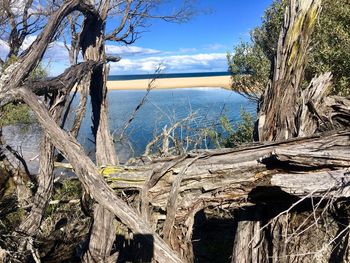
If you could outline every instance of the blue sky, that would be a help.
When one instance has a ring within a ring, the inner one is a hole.
[[[261,18],[265,10],[272,2],[272,0],[198,0],[194,8],[199,11],[190,21],[181,24],[169,23],[159,20],[151,20],[152,24],[142,36],[134,45],[135,46],[147,49],[144,53],[130,54],[124,56],[120,62],[111,65],[111,74],[128,74],[153,73],[154,69],[159,63],[163,63],[165,68],[163,71],[167,73],[176,72],[192,72],[223,71],[227,70],[226,53],[233,50],[233,46],[238,43],[240,39],[249,40],[249,31],[261,23]]]
[[[121,56],[122,60],[117,63],[111,63],[110,74],[143,74],[152,73],[161,64],[164,73],[183,72],[206,72],[227,71],[226,53],[233,51],[233,46],[241,40],[249,40],[249,31],[260,24],[265,9],[271,4],[273,0],[197,0],[194,5],[194,9],[198,11],[188,22],[180,24],[166,22],[162,20],[149,20],[149,25],[139,39],[132,46],[118,45],[108,42],[106,46],[107,53]],[[69,66],[68,56],[62,42],[58,41],[51,45],[45,56],[44,64],[49,64],[48,69],[51,76],[57,75]],[[163,5],[155,12],[166,13],[180,4],[183,0],[172,0],[170,4]],[[36,36],[30,36],[26,41],[24,48],[34,40]],[[0,56],[4,51],[4,46],[0,42]],[[107,32],[111,25],[107,23]]]

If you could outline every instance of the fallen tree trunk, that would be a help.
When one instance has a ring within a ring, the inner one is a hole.
[[[176,177],[183,172],[176,198],[178,208],[175,212],[169,243],[176,250],[186,259],[191,259],[191,239],[194,215],[200,210],[207,207],[220,207],[226,209],[231,209],[252,203],[250,197],[252,190],[258,186],[274,186],[281,187],[288,192],[288,184],[281,184],[278,178],[283,175],[293,182],[312,174],[313,178],[320,172],[326,172],[330,170],[338,170],[335,177],[322,173],[323,181],[313,182],[313,187],[307,187],[303,181],[299,188],[296,184],[292,184],[300,190],[300,196],[312,195],[321,197],[325,194],[324,183],[325,179],[329,186],[334,186],[328,191],[329,196],[348,197],[347,176],[346,168],[350,167],[350,163],[347,158],[350,154],[350,131],[346,131],[333,134],[294,139],[284,142],[280,142],[260,144],[243,149],[231,150],[208,151],[193,153],[184,156],[167,158],[124,168],[125,172],[121,173],[127,180],[129,176],[135,178],[139,177],[139,182],[135,186],[128,180],[127,187],[141,188],[140,183],[140,178],[146,179],[151,182],[149,190],[146,194],[149,205],[150,222],[156,225],[166,218],[168,200],[173,197],[169,194]],[[63,132],[48,115],[47,112],[33,94],[23,88],[13,91],[20,97],[34,110],[40,123],[45,129],[53,143],[66,157],[72,164],[77,175],[90,195],[97,201],[112,212],[135,233],[151,234],[154,239],[155,258],[159,261],[170,261],[179,262],[177,256],[170,250],[153,230],[155,226],[150,226],[145,222],[129,207],[116,196],[101,177],[96,167],[85,154],[80,146],[75,143],[75,139]],[[123,188],[123,181],[118,177],[107,179],[114,182],[111,186],[115,188]],[[290,189],[291,194],[296,190]]]
[[[349,197],[350,193],[349,185],[350,181],[349,171],[350,163],[350,131],[343,131],[303,138],[293,139],[285,142],[265,143],[245,148],[233,150],[213,150],[190,153],[184,156],[161,159],[156,159],[147,163],[140,162],[133,165],[106,168],[101,170],[110,186],[115,189],[134,189],[141,192],[142,213],[147,213],[154,229],[162,229],[164,221],[172,223],[167,226],[166,232],[160,231],[161,235],[165,234],[170,245],[188,261],[193,260],[191,239],[194,217],[198,211],[208,208],[212,209],[217,208],[229,210],[251,205],[258,199],[260,189],[278,189],[297,198],[340,198]],[[177,205],[169,207],[168,203],[175,199]],[[147,183],[147,193],[143,192]],[[143,212],[144,207],[149,210]],[[107,170],[113,171],[111,175]],[[182,177],[179,183],[179,176]]]

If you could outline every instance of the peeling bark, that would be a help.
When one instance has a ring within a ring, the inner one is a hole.
[[[107,89],[106,84],[109,69],[105,63],[101,68],[93,72],[91,76],[90,91],[93,115],[93,130],[96,140],[96,161],[98,166],[107,165],[115,165],[118,163],[113,140],[110,131],[108,121]],[[103,204],[96,204],[93,209],[98,212],[94,212],[94,222],[91,230],[92,232],[89,243],[89,248],[84,258],[84,262],[103,262],[110,256],[116,233],[113,223],[115,216],[112,212],[104,208]],[[105,62],[106,60],[104,41],[105,22],[109,6],[109,0],[103,2],[101,15],[91,17],[87,16],[84,22],[84,27],[81,36],[81,44],[83,51],[83,56],[85,60],[90,60],[98,62],[101,61]]]
[[[270,84],[267,88],[263,97],[263,101],[259,115],[259,141],[268,141],[283,140],[297,136],[298,127],[296,122],[300,95],[308,46],[310,41],[310,37],[320,11],[321,0],[303,1],[295,0],[291,0],[290,5],[286,10],[284,22],[280,35],[273,70],[273,76]]]
[[[184,156],[158,159],[146,163],[142,162],[127,166],[119,166],[120,172],[105,179],[113,189],[140,189],[142,203],[141,210],[156,229],[163,225],[163,234],[173,249],[177,251],[188,261],[193,260],[191,251],[192,247],[191,239],[194,216],[199,210],[218,208],[231,211],[239,207],[250,206],[255,202],[254,192],[259,192],[259,188],[272,189],[279,189],[297,198],[311,197],[316,198],[345,198],[350,196],[348,170],[350,166],[350,162],[347,156],[350,156],[350,135],[349,131],[330,134],[322,134],[305,138],[292,139],[284,142],[266,143],[235,150],[215,150],[194,152]],[[257,234],[259,222],[252,222],[244,219],[239,227],[246,231],[256,229],[249,235],[252,237]],[[252,257],[251,253],[265,253],[263,248],[244,252],[247,257]],[[237,240],[246,240],[241,232],[237,231]],[[169,206],[169,200],[176,197],[176,205]],[[241,248],[248,245],[240,244]],[[262,260],[261,254],[257,257]],[[235,251],[240,250],[239,246]]]

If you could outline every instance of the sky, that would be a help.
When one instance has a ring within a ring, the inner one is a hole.
[[[187,22],[179,24],[154,19],[148,22],[148,27],[144,29],[140,39],[130,46],[107,43],[106,48],[107,53],[121,56],[121,60],[116,63],[110,63],[110,75],[138,74],[152,74],[160,64],[163,73],[210,72],[227,71],[227,65],[226,54],[233,51],[233,47],[241,40],[249,40],[249,32],[256,26],[260,24],[265,9],[271,4],[273,0],[197,0],[194,5],[195,15]],[[47,68],[51,77],[63,72],[65,68],[70,67],[67,53],[62,42],[58,41],[51,45],[45,56],[44,64]],[[157,12],[166,13],[174,8],[182,0],[173,0],[171,4],[161,6]],[[36,36],[30,36],[25,42],[24,49],[34,40]],[[4,43],[0,42],[0,56],[5,51]],[[110,20],[107,24],[107,32],[114,23]]]

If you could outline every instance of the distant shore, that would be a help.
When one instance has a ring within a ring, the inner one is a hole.
[[[231,85],[231,76],[211,76],[209,77],[195,77],[173,78],[162,78],[158,79],[154,82],[152,86],[156,89],[186,88],[201,87],[219,87],[227,89],[230,89]],[[117,80],[107,81],[107,88],[110,90],[136,90],[147,89],[148,86],[151,80],[149,79],[139,79],[135,80]]]

